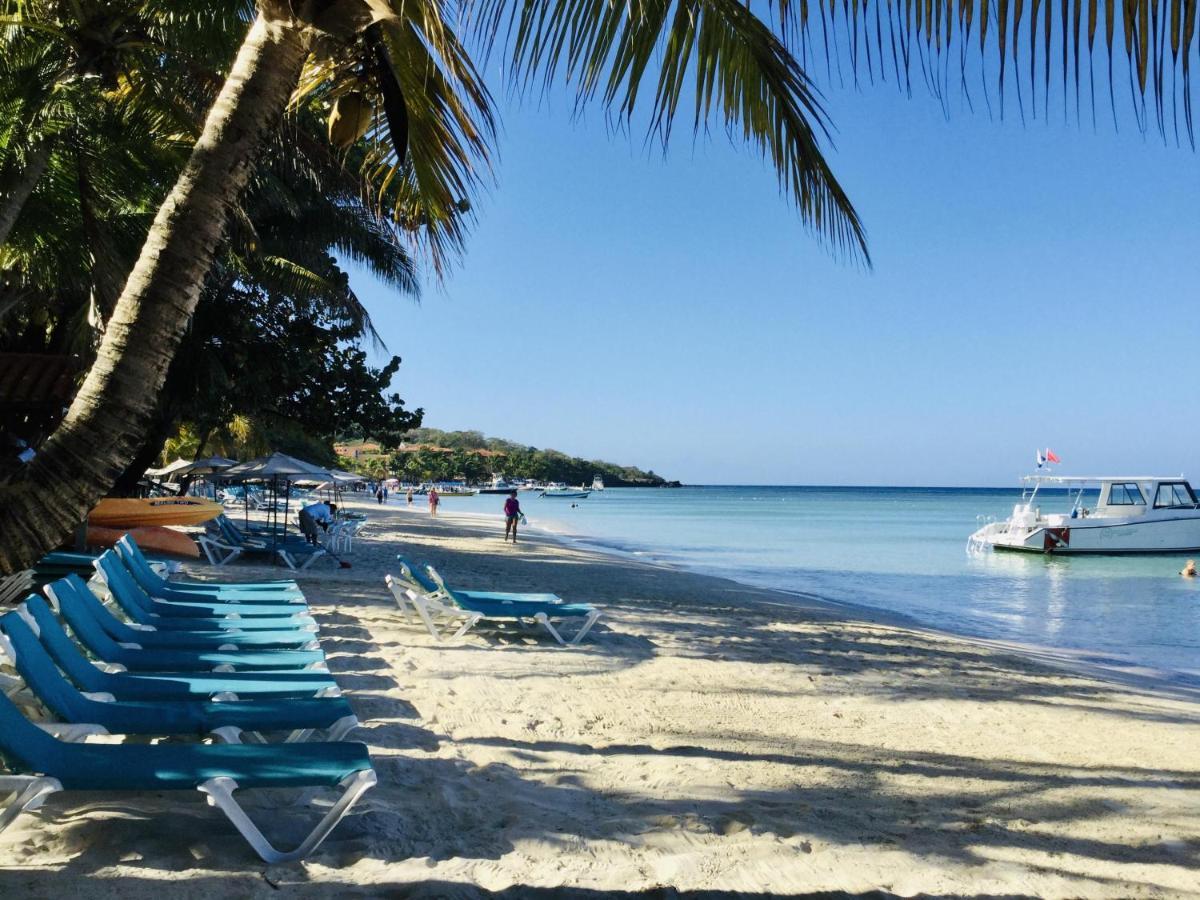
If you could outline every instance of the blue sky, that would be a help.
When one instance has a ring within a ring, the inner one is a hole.
[[[829,254],[778,194],[773,174],[753,154],[718,134],[694,142],[683,128],[666,156],[635,135],[611,135],[600,112],[572,122],[566,102],[505,106],[497,188],[477,205],[479,221],[463,263],[441,290],[430,286],[419,306],[355,273],[354,280],[390,350],[404,358],[395,386],[433,428],[468,428],[565,452],[639,465],[691,483],[896,484],[1008,484],[1031,467],[1035,446],[1052,446],[1073,474],[1149,469],[1200,474],[1200,317],[1196,259],[1200,238],[1200,158],[1137,132],[1130,115],[1118,134],[1102,116],[1098,132],[1061,123],[1001,121],[956,110],[947,121],[935,100],[915,88],[912,100],[884,87],[830,90],[826,103],[839,132],[829,157],[867,225],[874,270],[864,271]]]

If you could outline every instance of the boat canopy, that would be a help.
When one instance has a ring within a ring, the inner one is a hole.
[[[1032,484],[1047,485],[1062,484],[1066,485],[1095,484],[1107,482],[1174,482],[1187,480],[1183,475],[1150,476],[1146,475],[1136,476],[1070,476],[1048,475],[1025,475],[1021,480]]]

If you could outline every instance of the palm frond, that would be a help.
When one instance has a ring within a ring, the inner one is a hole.
[[[782,192],[795,204],[802,220],[834,247],[869,262],[862,222],[823,156],[831,131],[819,94],[781,34],[741,0],[628,0],[622,4],[603,0],[478,0],[464,4],[474,21],[476,37],[484,45],[502,45],[511,66],[511,76],[520,90],[544,90],[559,80],[572,85],[579,105],[598,99],[623,122],[630,123],[644,100],[650,131],[666,145],[686,93],[691,92],[692,131],[700,134],[715,124],[760,153],[775,169]]]
[[[1192,93],[1193,65],[1200,61],[1200,41],[1196,40],[1197,0],[994,0],[855,0],[818,0],[821,16],[811,29],[808,24],[810,0],[776,0],[771,5],[781,27],[803,54],[817,52],[824,41],[837,41],[836,23],[852,26],[840,29],[843,44],[833,46],[831,53],[845,53],[851,34],[861,35],[866,44],[915,46],[919,53],[897,56],[893,69],[899,80],[908,81],[914,71],[931,84],[946,84],[953,69],[969,104],[971,83],[981,80],[986,101],[993,86],[998,96],[1001,116],[1011,102],[1015,84],[1017,109],[1024,115],[1026,100],[1033,114],[1049,117],[1056,106],[1065,118],[1096,120],[1096,94],[1107,91],[1113,124],[1120,125],[1117,94],[1128,90],[1134,118],[1143,131],[1154,126],[1164,138],[1195,145]],[[886,81],[888,75],[882,55],[869,58],[850,56],[856,73]],[[1096,66],[1097,43],[1101,60]]]

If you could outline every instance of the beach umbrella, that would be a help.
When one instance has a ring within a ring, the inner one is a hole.
[[[328,469],[299,459],[277,451],[269,455],[232,466],[222,473],[223,479],[231,481],[259,481],[272,484],[272,494],[277,498],[278,486],[281,480],[286,486],[295,481],[318,479],[324,481],[332,478]],[[276,529],[278,522],[277,501],[272,507],[272,533],[273,545],[277,544]],[[288,506],[290,499],[290,491],[286,491],[285,498],[283,536],[286,537]]]
[[[190,462],[176,470],[178,474],[209,475],[224,471],[237,465],[238,461],[218,456],[210,456]]]
[[[236,465],[236,460],[218,456],[211,456],[195,460],[181,467],[174,472],[175,476],[190,475],[194,477],[212,476]],[[209,480],[210,494],[215,500],[216,496],[216,486]]]
[[[155,479],[166,480],[168,476],[177,473],[189,465],[189,461],[182,458],[177,459],[160,469],[147,469],[145,474]]]

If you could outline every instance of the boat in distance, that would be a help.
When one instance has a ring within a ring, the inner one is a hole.
[[[570,498],[579,499],[587,498],[591,492],[587,489],[583,488],[574,488],[559,484],[550,484],[545,487],[538,496],[545,498],[561,498],[566,499]]]
[[[1023,495],[1007,520],[987,522],[968,538],[968,551],[991,549],[1062,555],[1103,554],[1139,554],[1200,552],[1200,504],[1189,482],[1181,476],[1118,476],[1080,477],[1049,475],[1025,475]],[[1068,512],[1044,514],[1038,504],[1039,490],[1043,487],[1065,487],[1069,508]],[[1085,504],[1085,494],[1096,497],[1092,507]]]

